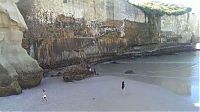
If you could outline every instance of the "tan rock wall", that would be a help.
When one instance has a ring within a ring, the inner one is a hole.
[[[85,57],[106,55],[121,52],[131,46],[138,45],[156,43],[158,39],[158,32],[156,27],[151,29],[147,20],[145,24],[145,16],[143,12],[137,8],[133,6],[125,0],[69,0],[49,0],[31,0],[33,3],[32,12],[29,14],[24,14],[26,19],[29,30],[25,33],[25,37],[28,37],[32,41],[26,42],[31,45],[29,45],[28,50],[30,55],[32,55],[44,68],[59,66],[68,65],[72,63],[76,63],[80,61],[80,57]],[[18,5],[21,10],[30,10],[26,8],[21,7],[24,2],[22,3],[23,0],[20,0]],[[26,0],[26,3],[31,3],[30,0]]]
[[[144,23],[137,23],[129,21],[125,21],[125,36],[123,37],[120,36],[120,32],[116,31],[108,32],[103,35],[99,37],[90,37],[58,38],[48,38],[38,39],[34,40],[31,44],[31,46],[34,46],[31,51],[33,52],[29,54],[34,54],[34,57],[38,60],[39,64],[45,68],[52,68],[60,66],[64,66],[73,64],[78,63],[83,59],[92,57],[112,54],[125,52],[125,50],[132,46],[145,44],[149,44],[158,42],[158,38],[154,37],[150,38],[149,35],[149,26]],[[116,27],[123,25],[123,21],[114,21]],[[113,22],[109,21],[104,24],[112,26],[112,23]]]
[[[193,40],[197,41],[200,36],[199,35],[199,13],[189,13],[187,14],[186,14],[178,16],[163,16],[161,19],[162,24],[161,25],[161,29],[162,31],[166,31],[170,32],[169,31],[173,32],[177,35],[179,35],[183,38],[181,38],[177,41],[185,43],[186,42],[190,42],[193,35],[196,38]]]
[[[133,6],[125,0],[75,0],[68,0],[70,1],[64,0],[21,0],[18,4],[19,9],[22,10],[26,10],[31,13],[28,14],[22,14],[27,17],[32,18],[31,16],[35,16],[42,21],[45,21],[45,18],[41,17],[40,14],[45,12],[49,13],[53,13],[52,14],[54,21],[55,19],[58,15],[63,14],[66,16],[72,16],[76,18],[84,18],[87,22],[94,21],[104,21],[108,19],[121,20],[126,19],[137,22],[141,22],[144,23],[145,21],[145,16],[143,12],[139,9]],[[25,13],[25,11],[21,11],[23,12]]]

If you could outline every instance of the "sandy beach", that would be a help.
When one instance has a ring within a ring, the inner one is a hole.
[[[35,88],[31,89],[24,90],[22,94],[14,96],[4,97],[0,97],[0,110],[3,111],[198,111],[200,108],[195,107],[188,97],[183,96],[179,96],[167,90],[155,85],[148,84],[127,79],[122,78],[124,77],[104,76],[96,77],[90,78],[80,81],[69,83],[63,82],[62,78],[47,78],[43,79],[41,85]],[[125,81],[126,85],[126,94],[123,96],[121,92],[121,88],[120,87],[121,81]],[[46,89],[47,93],[48,100],[47,102],[41,101],[42,93],[42,89]]]

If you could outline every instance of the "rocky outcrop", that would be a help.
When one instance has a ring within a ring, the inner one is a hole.
[[[43,76],[43,71],[37,71],[39,72],[31,73],[25,73],[18,76],[17,80],[20,85],[23,89],[35,87],[35,86],[39,85]]]
[[[17,83],[17,78],[11,75],[15,73],[8,73],[12,71],[11,70],[7,70],[5,66],[2,66],[2,63],[0,63],[0,96],[7,96],[13,94],[20,94],[22,91],[21,86],[20,88],[18,81]]]
[[[92,76],[93,72],[88,70],[90,69],[87,68],[87,67],[79,65],[75,65],[67,67],[63,75],[63,78],[65,82],[70,82],[84,79],[88,77]]]
[[[0,96],[6,96],[13,95],[17,95],[23,92],[22,91],[22,90],[18,82],[16,81],[13,82],[7,86],[5,86],[5,87],[1,85],[0,88]]]
[[[21,92],[21,88],[28,88],[33,87],[39,84],[42,78],[43,71],[42,70],[39,66],[37,62],[29,56],[25,50],[21,46],[22,39],[23,37],[23,33],[27,28],[23,18],[13,0],[1,0],[0,3],[0,96],[5,96],[22,93]]]

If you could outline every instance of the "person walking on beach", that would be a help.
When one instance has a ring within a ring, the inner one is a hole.
[[[97,75],[95,67],[93,70],[95,75]]]
[[[92,68],[90,66],[89,71],[92,72]]]
[[[43,89],[42,92],[42,100],[43,100],[47,101],[47,97],[45,89]]]
[[[125,83],[126,82],[122,81],[121,90],[122,88],[122,95],[125,95]]]

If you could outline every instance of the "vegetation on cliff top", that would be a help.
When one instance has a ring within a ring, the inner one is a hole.
[[[149,2],[141,4],[137,4],[133,2],[130,3],[132,4],[136,7],[137,7],[142,10],[145,14],[154,14],[162,16],[166,14],[167,15],[174,15],[179,16],[177,15],[182,15],[184,14],[192,11],[192,8],[188,7],[186,7],[174,4],[168,4],[160,2],[155,2],[151,1],[153,2]]]

